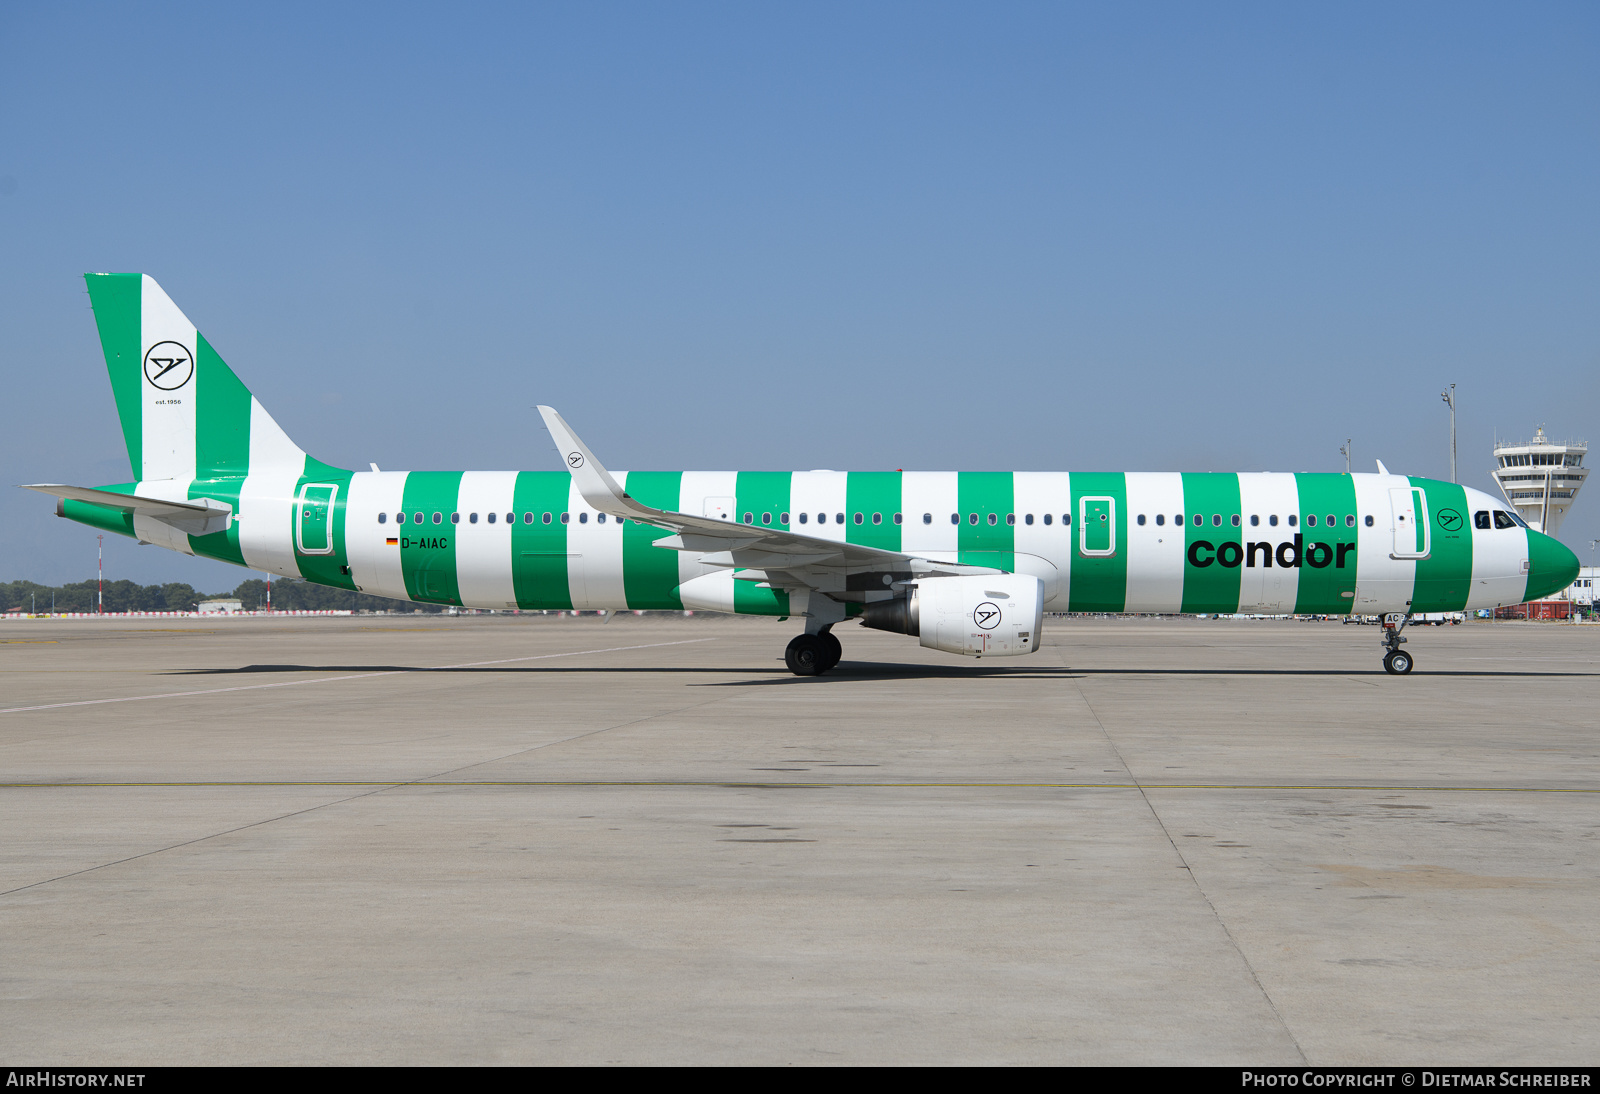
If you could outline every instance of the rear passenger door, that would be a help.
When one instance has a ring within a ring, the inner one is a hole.
[[[295,521],[296,545],[301,554],[312,555],[333,554],[332,511],[338,488],[337,484],[305,484],[300,490]]]

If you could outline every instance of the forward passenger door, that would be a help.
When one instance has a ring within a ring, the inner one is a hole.
[[[1426,496],[1422,489],[1415,487],[1389,489],[1393,523],[1393,546],[1391,557],[1397,559],[1424,559],[1430,554],[1430,523],[1428,519]]]

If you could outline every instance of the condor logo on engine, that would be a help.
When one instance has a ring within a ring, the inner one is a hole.
[[[919,581],[904,612],[908,623],[915,618],[920,644],[925,647],[968,656],[1013,656],[1033,651],[1043,610],[1043,581],[1036,577],[1017,574],[940,577]]]

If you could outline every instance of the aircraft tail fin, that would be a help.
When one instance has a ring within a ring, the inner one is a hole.
[[[152,278],[138,273],[90,273],[85,276],[135,480],[201,479],[244,474],[270,468],[304,468],[307,454],[295,445]]]

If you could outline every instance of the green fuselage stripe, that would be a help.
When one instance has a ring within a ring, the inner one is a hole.
[[[789,528],[789,524],[783,523],[784,516],[789,515],[792,475],[787,472],[738,472],[736,479],[736,508],[734,519],[757,528],[772,530]]]
[[[1015,514],[1014,476],[1009,472],[960,472],[957,476],[959,530],[957,539],[959,563],[992,567],[1007,571],[1015,569],[1015,527],[1007,520]]]
[[[1185,527],[1185,550],[1182,613],[1237,612],[1240,600],[1241,570],[1244,560],[1242,527],[1235,527],[1235,521],[1242,521],[1239,480],[1236,474],[1208,473],[1184,473],[1182,477]]]
[[[1071,547],[1069,612],[1121,612],[1126,604],[1127,566],[1127,513],[1126,480],[1122,473],[1085,473],[1071,473]],[[1087,556],[1082,553],[1080,519],[1084,497],[1111,497],[1115,513],[1115,554],[1108,556]]]
[[[570,609],[572,605],[568,563],[566,526],[560,522],[560,515],[567,509],[571,479],[566,472],[522,472],[517,475],[514,489],[515,519],[511,540],[513,585],[518,606],[524,609]]]
[[[900,550],[901,526],[895,523],[895,515],[901,512],[901,496],[902,476],[900,472],[853,472],[848,475],[846,505],[846,542],[893,551]]]
[[[1357,583],[1357,525],[1359,521],[1353,480],[1344,475],[1322,474],[1296,474],[1299,505],[1298,517],[1301,546],[1297,598],[1294,611],[1300,614],[1348,614],[1351,610]]]
[[[332,505],[326,513],[326,538],[331,540],[332,552],[324,554],[304,554],[296,547],[296,561],[302,576],[317,583],[350,590],[355,590],[354,578],[348,571],[348,556],[346,548],[346,518],[352,472],[329,465],[308,457],[296,488],[296,498],[300,497],[304,487],[312,483],[309,505],[329,496],[328,486],[336,486]],[[303,520],[303,507],[297,504],[292,520]],[[449,568],[453,584],[455,571],[452,549]],[[454,508],[455,494],[451,492],[451,507]],[[450,473],[459,483],[460,473]],[[442,519],[449,521],[449,510]],[[401,561],[404,567],[404,548]]]
[[[1414,478],[1411,484],[1422,489],[1426,496],[1430,535],[1428,557],[1418,560],[1412,606],[1414,612],[1458,611],[1464,608],[1471,590],[1472,546],[1471,516],[1464,489],[1456,484]]]
[[[790,511],[792,474],[787,472],[738,472],[736,479],[736,499],[735,520],[759,529],[786,529],[790,527],[783,519],[787,515],[792,523],[793,515]],[[734,581],[734,610],[740,614],[788,614],[788,595],[780,590],[758,587],[758,582]]]
[[[623,527],[623,557],[625,594],[629,608],[682,610],[682,602],[676,590],[679,583],[679,552],[651,546],[658,539],[669,536],[670,532],[630,520]],[[642,504],[667,511],[678,511],[680,507],[681,472],[629,472],[626,483],[627,494]]]
[[[449,520],[457,508],[462,472],[411,472],[407,477],[403,493],[406,522],[397,529],[400,540],[402,572],[408,594],[414,600],[431,603],[460,605],[456,563],[456,537],[460,529]],[[420,513],[421,524],[415,520]]]

